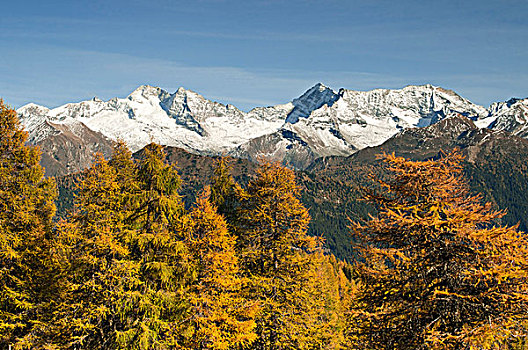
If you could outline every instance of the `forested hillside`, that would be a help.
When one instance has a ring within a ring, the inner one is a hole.
[[[464,166],[464,172],[473,193],[480,193],[497,208],[506,209],[507,214],[499,221],[511,225],[520,224],[519,229],[525,232],[528,228],[528,218],[525,214],[528,209],[528,172],[526,168],[528,159],[528,141],[503,132],[499,133],[478,129],[468,119],[460,118],[456,123],[445,121],[428,128],[409,130],[378,147],[365,149],[349,157],[329,157],[318,160],[307,171],[296,171],[297,181],[301,189],[301,200],[308,209],[312,218],[309,229],[311,235],[324,237],[328,248],[339,258],[349,260],[353,259],[354,253],[351,247],[349,231],[350,219],[361,220],[368,218],[368,214],[376,212],[373,206],[361,200],[361,187],[369,184],[368,174],[385,175],[378,155],[391,152],[415,160],[424,160],[438,158],[444,152],[459,148],[466,158],[462,162]],[[183,180],[181,193],[187,206],[191,206],[199,190],[209,183],[218,157],[198,156],[174,147],[165,147],[168,162],[176,165]],[[68,176],[56,178],[60,194],[57,202],[59,216],[63,216],[73,206],[73,191],[81,173]],[[255,163],[242,159],[232,159],[230,163],[232,168],[232,174],[238,183],[246,185],[258,167]],[[139,157],[141,151],[134,156]]]
[[[69,179],[76,188],[71,211],[55,223],[51,222],[56,194],[54,181],[43,177],[38,148],[24,146],[27,135],[21,128],[13,111],[2,105],[0,125],[2,129],[1,158],[3,211],[0,221],[3,284],[0,302],[0,346],[20,348],[91,349],[233,349],[237,348],[282,349],[340,348],[343,343],[344,315],[355,285],[350,279],[350,266],[325,253],[320,239],[307,234],[310,216],[299,200],[299,191],[293,171],[271,164],[261,164],[243,188],[234,181],[226,164],[219,161],[210,180],[211,186],[202,187],[195,195],[190,206],[186,208],[179,193],[182,181],[175,167],[166,162],[167,155],[162,146],[151,144],[134,157],[123,143],[116,144],[111,161],[98,156],[94,164],[76,179]]]
[[[382,156],[380,176],[368,178],[358,172],[343,179],[328,172],[298,174],[273,162],[256,164],[220,158],[197,157],[152,143],[134,155],[122,141],[115,144],[110,160],[100,155],[82,174],[60,180],[63,185],[59,193],[70,198],[60,219],[53,220],[57,190],[54,179],[44,177],[38,148],[26,146],[27,133],[22,130],[15,113],[0,101],[0,258],[0,347],[20,349],[241,349],[269,350],[294,349],[404,349],[526,348],[528,338],[528,239],[514,227],[495,224],[504,214],[471,193],[462,175],[463,157],[459,152],[444,153],[425,161],[414,161],[392,155]],[[324,240],[329,230],[338,229],[343,213],[332,213],[332,209],[344,205],[350,212],[348,243]],[[319,222],[309,235],[310,213],[301,200],[301,191]],[[342,246],[351,262],[337,259],[327,247]],[[188,173],[183,179],[174,165],[175,158]],[[368,219],[366,201],[377,211]],[[323,227],[325,220],[336,224]]]

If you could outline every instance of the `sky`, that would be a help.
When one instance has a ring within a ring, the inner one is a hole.
[[[375,88],[399,88],[412,84],[432,84],[453,90],[471,101],[485,106],[514,97],[528,97],[528,0],[468,0],[464,1],[390,0],[236,0],[154,0],[28,1],[4,1],[0,18],[0,97],[15,108],[31,102],[51,107],[98,97],[104,100],[126,96],[140,85],[149,84],[173,92],[180,86],[197,92],[212,100],[232,104],[244,110],[288,102],[319,82],[336,89],[369,90]]]

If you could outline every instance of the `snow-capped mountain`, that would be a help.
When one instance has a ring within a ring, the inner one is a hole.
[[[330,120],[333,124],[335,131],[342,136],[343,141],[357,149],[379,145],[402,129],[413,127],[425,127],[452,115],[461,114],[467,117],[477,119],[483,118],[488,114],[485,108],[474,104],[451,91],[429,85],[409,86],[399,90],[378,89],[366,92],[341,89],[339,93],[340,98],[331,106],[315,111],[309,123],[313,128],[324,126]],[[306,127],[299,125],[296,129],[306,129]]]
[[[141,86],[124,99],[114,98],[106,102],[96,98],[78,103],[72,103],[50,110],[32,104],[21,107],[18,111],[22,122],[30,132],[30,139],[42,140],[46,135],[36,131],[34,126],[46,120],[58,124],[68,124],[79,122],[113,140],[123,139],[133,151],[137,151],[152,141],[167,145],[180,147],[194,152],[211,154],[225,152],[238,145],[251,139],[274,131],[282,125],[288,111],[294,108],[289,105],[255,109],[249,113],[245,113],[230,105],[225,105],[207,100],[199,94],[180,88],[173,95],[157,87]]]
[[[317,84],[291,102],[274,106],[256,108],[248,112],[244,112],[231,105],[225,105],[211,101],[192,91],[180,88],[172,94],[159,88],[145,85],[138,88],[125,98],[115,98],[105,101],[96,98],[78,103],[72,103],[52,109],[33,104],[29,104],[18,109],[20,118],[30,134],[30,142],[38,144],[51,137],[67,131],[75,135],[84,127],[110,140],[123,139],[134,152],[153,141],[165,145],[179,147],[194,153],[210,155],[225,154],[252,159],[265,158],[276,160],[295,168],[305,168],[315,159],[322,156],[337,155],[346,156],[366,147],[377,146],[402,130],[414,127],[425,127],[451,116],[460,114],[474,120],[478,126],[510,131],[520,135],[528,134],[526,100],[513,100],[493,105],[488,109],[470,102],[452,91],[430,85],[410,86],[398,90],[380,89],[369,91],[357,91],[342,89],[337,92],[321,84]]]
[[[301,96],[293,100],[292,103],[294,107],[288,114],[286,121],[289,123],[294,124],[298,122],[300,118],[308,118],[312,112],[320,108],[325,105],[331,105],[340,97],[336,92],[320,83],[319,83],[308,90]]]
[[[320,97],[311,112],[302,114],[303,118],[287,118],[287,122],[276,133],[251,140],[234,151],[233,155],[252,159],[262,156],[283,161],[286,164],[296,168],[302,168],[318,157],[335,155],[346,156],[366,147],[377,146],[405,128],[424,127],[450,116],[460,114],[472,119],[479,120],[487,117],[489,113],[485,108],[474,104],[451,91],[429,85],[419,86],[408,86],[399,90],[378,89],[370,91],[357,91],[342,89],[337,93],[329,93],[319,85],[318,89]],[[304,96],[315,91],[313,87]],[[309,101],[316,100],[311,96]]]
[[[496,130],[503,130],[514,134],[521,137],[528,138],[528,99],[517,99],[513,98],[505,102],[494,103],[489,107],[490,117],[485,119],[493,121],[489,124],[489,128]]]

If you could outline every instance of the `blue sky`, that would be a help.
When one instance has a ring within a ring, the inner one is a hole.
[[[451,89],[474,102],[485,105],[512,97],[528,97],[528,0],[467,1],[305,0],[272,0],[252,1],[204,0],[182,1],[156,0],[27,1],[22,0],[3,3],[0,20],[0,96],[15,108],[32,101],[50,107],[97,96],[101,98],[124,97],[141,84],[156,85],[173,92],[180,86],[196,91],[211,99],[235,105],[245,110],[257,106],[284,103],[301,94],[318,81],[331,87],[364,90],[375,88],[400,88],[406,85],[429,83]]]

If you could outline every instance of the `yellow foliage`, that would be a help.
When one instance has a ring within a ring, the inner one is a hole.
[[[361,286],[350,317],[349,335],[356,340],[353,346],[377,349],[453,349],[458,348],[501,349],[528,335],[525,325],[528,319],[528,242],[525,235],[516,231],[516,227],[504,227],[496,225],[495,220],[503,216],[503,212],[491,210],[491,204],[481,204],[479,196],[470,195],[461,172],[462,156],[456,151],[436,160],[417,162],[390,155],[385,155],[384,160],[393,176],[389,182],[381,182],[382,191],[367,190],[366,197],[379,205],[379,216],[364,224],[353,224],[352,229],[364,257],[356,266],[361,279]]]

